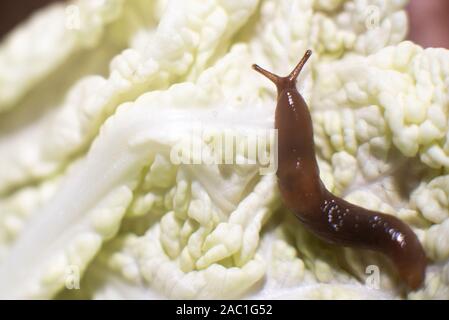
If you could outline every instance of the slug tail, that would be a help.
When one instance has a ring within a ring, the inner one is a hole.
[[[321,215],[315,215],[314,221],[310,221],[311,229],[321,237],[329,242],[346,246],[363,248],[381,252],[392,260],[400,276],[407,284],[411,289],[415,290],[421,286],[425,277],[425,271],[427,264],[427,259],[421,244],[412,229],[406,224],[394,216],[364,209],[335,196],[326,190],[321,208]]]

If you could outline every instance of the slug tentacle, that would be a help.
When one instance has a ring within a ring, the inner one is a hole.
[[[319,176],[319,169],[315,155],[312,120],[306,103],[296,88],[296,80],[311,53],[308,49],[302,59],[289,75],[285,77],[280,77],[256,65],[252,67],[276,84],[278,93],[275,121],[275,126],[278,131],[278,167],[277,174],[279,188],[285,204],[307,228],[326,241],[339,245],[369,249],[381,252],[388,256],[394,263],[400,275],[410,288],[415,289],[421,285],[424,279],[427,260],[423,249],[418,239],[409,226],[393,216],[361,208],[335,196],[326,189]]]
[[[301,72],[308,59],[309,59],[312,53],[312,51],[311,50],[307,50],[304,55],[303,57],[289,75],[288,77],[290,81],[295,81]]]
[[[279,76],[263,68],[256,64],[252,65],[253,69],[263,75],[274,83],[279,91],[282,90],[295,87],[297,78],[301,72],[305,64],[312,54],[312,50],[307,50],[303,57],[289,75],[285,76],[286,77]]]
[[[281,77],[270,72],[262,68],[256,64],[253,64],[252,66],[254,70],[255,70],[263,75],[270,80],[277,86],[279,82]]]

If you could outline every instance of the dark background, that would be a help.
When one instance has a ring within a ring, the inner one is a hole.
[[[410,17],[410,30],[409,39],[425,47],[444,47],[449,48],[449,0],[411,0],[408,9]],[[64,0],[0,0],[0,39],[19,22],[25,19],[34,11],[38,8],[52,2],[62,1]]]
[[[0,38],[3,38],[4,34],[13,28],[16,24],[25,19],[34,11],[39,8],[43,6],[52,2],[62,2],[62,0],[0,0]]]

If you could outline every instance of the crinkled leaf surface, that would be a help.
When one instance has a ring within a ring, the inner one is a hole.
[[[0,297],[9,298],[317,298],[447,298],[449,294],[449,193],[447,128],[448,124],[449,52],[442,49],[423,49],[409,42],[402,42],[406,33],[405,1],[358,0],[232,1],[153,1],[143,0],[90,2],[80,0],[73,3],[83,18],[97,12],[96,19],[83,21],[81,29],[65,29],[67,8],[60,5],[43,10],[11,34],[0,47],[0,240]],[[330,190],[355,203],[400,217],[415,230],[431,260],[423,288],[407,295],[387,259],[371,252],[328,246],[306,231],[282,206],[274,175],[260,175],[260,165],[249,160],[245,143],[236,150],[233,164],[175,164],[171,157],[174,147],[187,153],[192,143],[201,146],[206,160],[218,156],[213,141],[231,133],[238,137],[259,137],[274,126],[275,89],[249,68],[255,61],[278,73],[286,73],[308,47],[315,51],[297,86],[311,107],[317,149],[322,178]],[[372,288],[367,272],[369,266],[380,268],[380,288]],[[33,52],[35,34],[47,25],[55,26]],[[70,289],[80,276],[80,290]]]

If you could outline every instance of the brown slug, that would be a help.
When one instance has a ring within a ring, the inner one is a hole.
[[[308,107],[303,98],[296,88],[296,80],[302,69],[312,52],[308,49],[304,56],[291,73],[285,77],[280,77],[256,65],[252,65],[254,69],[272,81],[277,86],[277,104],[275,114],[275,127],[278,131],[278,167],[277,171],[278,185],[285,204],[308,229],[327,242],[350,247],[364,248],[381,252],[389,257],[394,263],[402,279],[413,289],[420,287],[424,279],[427,260],[423,249],[418,239],[409,226],[394,216],[368,210],[350,203],[334,195],[326,189],[319,176],[319,169],[315,155],[312,120]]]

